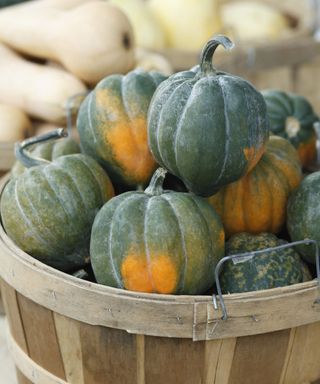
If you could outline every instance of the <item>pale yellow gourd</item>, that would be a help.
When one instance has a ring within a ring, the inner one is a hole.
[[[54,60],[62,63],[64,67],[81,79],[89,84],[95,84],[110,73],[124,73],[134,67],[134,45],[132,28],[128,19],[120,9],[101,0],[102,1],[90,1],[75,7],[68,9],[50,6],[36,6],[26,3],[20,6],[10,7],[0,10],[0,40],[19,51],[36,57]]]
[[[280,10],[268,4],[255,1],[235,1],[224,4],[221,9],[221,15],[224,26],[226,30],[230,30],[235,40],[256,41],[263,41],[280,38],[290,31],[289,20],[282,14]]]
[[[28,136],[32,134],[32,125],[30,120],[26,113],[20,109],[12,105],[0,104],[0,143],[13,143],[21,140]]]
[[[59,123],[64,122],[66,113],[65,108],[65,104],[68,99],[75,94],[85,92],[86,88],[84,84],[73,75],[61,69],[53,68],[27,61],[4,45],[0,45],[0,103],[10,104],[22,109],[26,113],[39,119]]]
[[[141,47],[156,50],[162,49],[166,47],[166,41],[165,34],[162,28],[147,5],[147,2],[144,0],[109,0],[111,4],[118,6],[128,17],[132,24],[135,36],[135,40],[137,47]]]
[[[221,23],[219,9],[219,0],[149,0],[148,4],[154,15],[164,30],[165,31],[169,47],[186,51],[199,51],[209,39],[213,35],[221,32]]]
[[[135,68],[141,68],[147,71],[156,71],[161,73],[166,76],[172,75],[174,71],[171,64],[167,58],[161,54],[155,53],[151,51],[141,48],[136,48],[136,57]]]

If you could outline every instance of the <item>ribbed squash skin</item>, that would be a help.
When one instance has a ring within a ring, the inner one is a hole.
[[[34,149],[30,151],[33,156],[50,161],[57,159],[58,157],[76,153],[80,153],[80,147],[77,142],[70,138],[65,138],[59,141],[54,141],[37,144]],[[15,176],[19,175],[24,172],[26,168],[17,160],[11,171],[11,175]]]
[[[157,166],[149,150],[147,140],[147,113],[151,97],[159,83],[163,81],[166,77],[157,72],[148,72],[138,69],[124,75],[111,75],[102,80],[86,98],[81,105],[78,115],[77,124],[82,152],[91,155],[105,168],[113,181],[130,185],[147,184]]]
[[[286,220],[286,207],[289,195],[299,184],[302,177],[301,166],[296,150],[288,140],[277,136],[270,136],[270,139],[266,146],[266,151],[256,166],[245,176],[239,180],[224,187],[216,194],[212,196],[208,199],[209,203],[214,207],[221,218],[226,232],[227,237],[240,232],[247,232],[255,234],[262,232],[267,232],[276,233],[280,232],[284,225]]]
[[[41,165],[30,168],[18,177],[11,179],[4,189],[0,201],[2,223],[7,234],[21,249],[45,263],[62,270],[68,270],[84,264],[85,259],[89,257],[89,240],[92,223],[98,210],[113,194],[113,188],[107,175],[96,161],[83,154],[75,154],[61,157],[47,165]]]
[[[266,106],[262,95],[249,83],[241,78],[221,72],[204,72],[200,70],[180,72],[171,76],[158,87],[151,101],[148,116],[148,138],[151,151],[158,163],[169,170],[173,174],[182,179],[189,190],[199,195],[208,196],[214,193],[222,186],[237,180],[253,168],[263,154],[264,146],[269,134]]]
[[[320,241],[320,233],[319,229],[320,225],[320,172],[315,172],[305,177],[297,189],[292,194],[289,199],[287,209],[287,228],[292,241],[296,241],[306,239],[311,239]],[[302,245],[297,247],[298,250],[302,257],[311,263],[315,263],[315,247],[310,245]]]
[[[298,152],[300,160],[303,166],[307,166],[313,163],[316,158],[316,133],[313,126],[313,124],[320,119],[315,113],[310,103],[305,97],[298,95],[275,90],[266,90],[262,92],[267,105],[267,110],[270,122],[270,129],[273,134],[289,139],[292,144],[294,145]],[[297,123],[300,123],[300,127],[297,131],[290,129],[290,124],[288,123],[290,118],[296,119]]]
[[[246,292],[279,287],[299,283],[311,279],[311,275],[306,265],[304,264],[299,255],[293,248],[289,248],[280,250],[263,253],[243,262],[235,263],[231,260],[227,260],[220,275],[221,288],[224,293]],[[253,235],[246,233],[240,233],[235,235],[226,242],[226,254],[233,255],[274,247],[288,243],[278,238],[274,235],[269,233],[262,233],[258,235]]]
[[[211,206],[202,198],[186,193],[167,191],[159,195],[151,196],[143,192],[129,192],[116,196],[103,206],[97,215],[92,228],[90,251],[93,270],[98,283],[120,288],[136,291],[169,294],[194,294],[203,293],[214,284],[214,271],[216,263],[224,254],[224,232],[219,218]]]

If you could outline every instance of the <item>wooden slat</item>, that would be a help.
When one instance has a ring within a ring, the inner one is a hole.
[[[28,355],[28,349],[24,330],[19,307],[15,290],[3,280],[1,280],[1,290],[7,318],[11,334],[22,350]]]
[[[230,338],[228,339],[220,340],[216,340],[206,341],[205,344],[204,369],[203,384],[229,384],[229,377],[232,365],[234,353],[236,342],[236,338]]]
[[[84,383],[89,384],[89,383],[100,384],[110,383],[114,384],[135,384],[137,376],[137,367],[136,344],[135,335],[131,335],[121,330],[81,324],[80,333],[82,354]]]
[[[18,382],[18,384],[33,384],[32,382],[23,375],[19,369],[16,369],[16,374]]]
[[[284,365],[283,363],[282,371],[280,379],[279,384],[283,384],[285,377],[287,373],[288,367],[290,360],[294,343],[296,332],[298,328],[291,328],[290,333],[289,339],[288,341],[288,345],[286,353],[284,360]]]
[[[315,41],[312,37],[304,37],[290,38],[269,43],[261,44],[256,44],[240,43],[231,51],[226,52],[222,49],[218,49],[214,56],[214,64],[218,69],[235,74],[242,75],[250,70],[262,70],[285,66],[285,67],[300,65],[308,62],[312,60],[320,54],[320,43]],[[160,51],[170,62],[176,70],[186,70],[199,63],[200,52],[189,52],[172,49],[165,49]]]
[[[136,335],[136,351],[137,371],[137,384],[146,384],[145,377],[145,358],[146,360],[145,352],[145,336],[143,335]]]
[[[318,323],[297,327],[291,349],[288,363],[285,370],[281,384],[300,384],[306,381],[310,381],[313,382],[320,379],[320,342],[319,344],[320,336],[320,324]]]
[[[15,341],[9,334],[7,339],[9,351],[18,369],[22,373],[21,377],[22,383],[18,384],[29,384],[29,379],[32,384],[68,384],[67,382],[53,375],[42,367],[34,362],[19,346]]]
[[[22,321],[27,343],[30,358],[36,363],[56,376],[62,379],[65,379],[65,374],[60,351],[56,335],[55,326],[52,312],[49,310],[35,303],[21,295],[17,293],[17,297],[21,314]]]
[[[223,340],[219,339],[220,340],[214,340],[206,341],[204,344],[204,363],[203,378],[202,380],[204,384],[215,384],[215,376],[216,374],[219,357]]]
[[[285,330],[272,333],[247,337],[241,337],[237,339],[230,377],[228,384],[248,384],[248,378],[250,378],[250,383],[269,384],[278,384],[280,380],[283,366],[285,362],[286,351],[288,347],[290,335],[290,330]]]
[[[215,375],[211,377],[211,383],[220,384],[228,384],[231,371],[233,364],[235,349],[236,344],[237,340],[236,338],[228,338],[222,340],[221,349],[220,347],[218,363],[216,369]]]
[[[253,84],[258,90],[271,89],[280,89],[287,92],[294,92],[295,82],[293,77],[293,73],[294,69],[288,66],[283,66],[268,70],[262,70],[258,71],[254,70],[245,72],[241,75],[247,80]]]
[[[163,384],[164,382],[167,384],[202,384],[204,357],[204,342],[193,342],[192,340],[171,338],[145,337],[145,354],[146,358],[145,365],[145,380],[147,384]]]
[[[84,382],[82,362],[83,356],[82,357],[80,334],[80,329],[81,323],[61,315],[54,313],[54,318],[57,336],[62,358],[67,381],[68,383],[73,384],[85,384]]]

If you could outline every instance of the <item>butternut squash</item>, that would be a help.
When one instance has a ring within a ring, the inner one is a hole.
[[[64,105],[69,98],[74,94],[87,91],[85,85],[77,78],[64,70],[49,67],[27,61],[5,46],[0,44],[0,102],[13,105],[21,109],[28,114],[36,118],[57,123],[61,123],[65,121],[65,110]]]
[[[56,6],[32,6],[28,7],[28,3],[22,5],[0,10],[0,40],[13,48],[26,54],[41,58],[54,60],[62,63],[65,68],[87,83],[93,85],[109,74],[116,73],[125,73],[134,67],[134,45],[132,28],[128,19],[120,9],[103,1],[90,1],[70,9],[62,9]]]
[[[161,73],[166,76],[170,76],[174,71],[172,66],[169,60],[164,56],[162,54],[153,52],[146,49],[141,48],[137,48],[135,53],[136,59],[135,67],[144,69],[146,71],[156,71]]]
[[[30,120],[28,116],[20,109],[12,105],[0,104],[0,143],[11,143],[22,140],[27,136],[31,135],[32,131],[32,125]]]

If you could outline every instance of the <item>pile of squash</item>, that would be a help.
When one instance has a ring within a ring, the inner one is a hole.
[[[23,250],[47,264],[72,274],[82,268],[92,270],[97,283],[135,291],[168,294],[202,294],[214,290],[216,265],[227,254],[236,256],[224,264],[220,277],[223,292],[239,292],[283,286],[312,279],[315,249],[311,245],[267,251],[253,257],[254,251],[280,246],[288,242],[309,238],[320,240],[318,232],[320,213],[318,206],[320,191],[320,173],[315,172],[303,179],[302,168],[315,161],[316,149],[314,123],[319,120],[306,98],[274,90],[260,92],[243,78],[217,70],[211,62],[218,45],[230,50],[234,44],[225,36],[218,35],[207,42],[202,51],[199,65],[188,71],[179,72],[167,77],[159,73],[138,69],[124,74],[111,74],[102,79],[82,101],[77,118],[77,127],[81,148],[67,145],[65,130],[61,129],[19,143],[16,147],[16,155],[21,168],[13,172],[1,195],[0,208],[3,227],[12,240]],[[238,254],[251,252],[251,257],[243,259]],[[59,148],[51,141],[58,138],[62,144]]]

